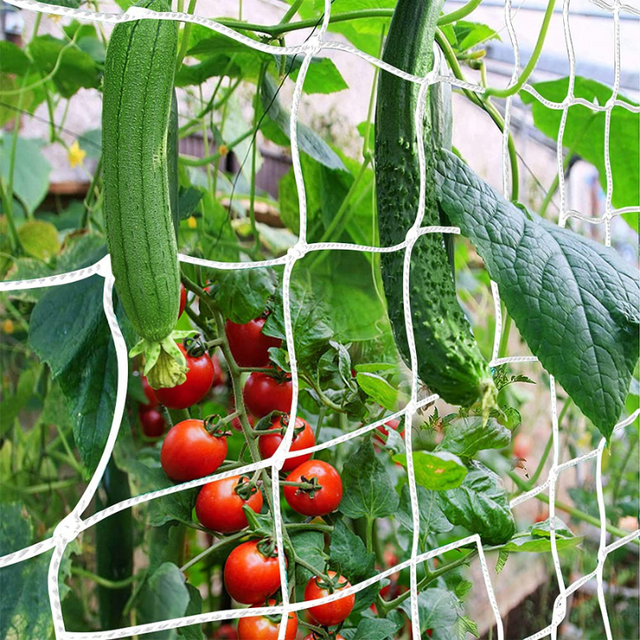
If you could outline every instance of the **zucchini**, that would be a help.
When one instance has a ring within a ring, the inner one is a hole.
[[[450,404],[469,406],[482,399],[485,412],[495,403],[495,389],[488,364],[482,356],[472,334],[470,326],[458,302],[447,252],[442,234],[425,234],[415,243],[411,258],[410,291],[414,335],[418,359],[418,375],[427,386]],[[419,86],[382,70],[378,81],[375,129],[375,149],[378,220],[381,247],[403,242],[418,213],[420,177],[417,144],[423,144],[426,158],[426,194],[424,226],[441,225],[434,183],[434,138],[431,109],[424,109],[424,139],[418,140],[414,117],[418,108]],[[444,0],[399,0],[393,15],[383,54],[383,61],[405,71],[422,77],[432,68],[435,29]],[[390,321],[400,353],[406,361],[410,362],[404,315],[403,290],[403,272],[404,252],[381,253],[381,270]],[[443,145],[448,135],[446,131],[436,132],[437,142]]]
[[[171,205],[175,195],[170,192],[168,170],[167,137],[172,101],[179,26],[173,21],[146,19],[117,25],[112,32],[105,61],[103,96],[103,171],[106,232],[116,290],[128,317],[142,340],[129,355],[145,354],[145,372],[152,387],[174,386],[185,380],[186,364],[171,334],[178,317],[180,282],[180,275]],[[136,5],[158,11],[170,10],[163,0],[146,0]]]

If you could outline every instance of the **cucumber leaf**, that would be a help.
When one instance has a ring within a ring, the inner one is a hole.
[[[617,208],[636,206],[640,199],[639,161],[640,153],[640,115],[617,105],[611,112],[610,147],[616,151],[610,154],[611,169],[613,181],[612,204]],[[602,189],[606,189],[605,150],[605,112],[597,112],[583,105],[569,106],[563,137],[563,146],[577,154],[597,168]],[[520,96],[525,103],[531,103],[535,126],[546,135],[557,141],[563,113],[561,110],[550,109],[527,92],[521,92]],[[574,95],[596,105],[605,105],[612,96],[612,89],[593,80],[578,76],[575,78]],[[534,88],[546,99],[559,103],[564,100],[568,93],[569,77],[533,84]],[[638,231],[638,213],[630,213],[622,215],[629,225]],[[619,94],[618,99],[634,106],[638,106]]]
[[[607,439],[610,435],[624,407],[634,368],[638,359],[640,314],[640,284],[635,270],[620,258],[615,251],[541,218],[507,201],[452,153],[442,150],[436,158],[436,184],[440,204],[452,221],[474,243],[492,279],[498,283],[500,295],[524,339],[548,372],[555,376],[577,405]]]

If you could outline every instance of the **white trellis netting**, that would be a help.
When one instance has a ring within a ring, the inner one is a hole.
[[[278,55],[295,54],[304,56],[292,101],[290,138],[294,171],[299,195],[300,223],[299,242],[282,258],[252,263],[225,263],[179,255],[181,261],[219,269],[245,269],[284,265],[283,293],[285,322],[293,385],[292,419],[282,444],[272,459],[132,498],[103,510],[83,520],[81,516],[94,496],[115,444],[125,405],[127,386],[127,350],[113,310],[112,295],[114,281],[108,256],[89,268],[41,279],[0,283],[0,292],[70,284],[97,274],[105,278],[103,304],[116,349],[118,366],[118,390],[112,426],[101,460],[82,497],[69,515],[56,528],[51,538],[0,558],[1,568],[53,550],[49,571],[50,604],[57,637],[73,639],[119,638],[206,622],[269,613],[281,614],[306,609],[310,603],[289,603],[284,556],[279,551],[283,604],[276,607],[219,611],[109,631],[73,633],[65,630],[58,585],[59,570],[65,547],[82,532],[115,513],[151,500],[233,475],[271,466],[273,510],[278,514],[280,507],[278,472],[285,459],[331,447],[369,432],[384,423],[389,417],[327,442],[289,456],[287,452],[293,437],[298,393],[297,367],[292,331],[289,293],[294,264],[310,251],[341,250],[378,252],[405,251],[403,290],[413,377],[412,393],[409,403],[395,417],[405,416],[409,424],[414,413],[434,400],[436,395],[418,401],[417,360],[413,336],[408,283],[411,251],[418,238],[425,233],[460,233],[455,227],[422,227],[425,185],[421,179],[419,208],[414,224],[400,245],[383,248],[337,243],[306,243],[306,201],[297,141],[297,117],[302,87],[312,57],[325,48],[351,53],[404,79],[421,85],[421,101],[415,120],[420,131],[428,86],[436,82],[445,82],[481,93],[483,88],[433,71],[423,78],[404,73],[349,45],[325,39],[332,1],[326,0],[322,25],[304,44],[285,48],[269,46],[246,37],[210,19],[181,13],[158,13],[133,6],[123,15],[62,7],[28,0],[6,0],[11,4],[28,10],[111,24],[149,18],[190,22],[204,26],[261,51]],[[513,507],[548,489],[552,551],[559,591],[549,626],[528,638],[556,637],[558,628],[565,616],[568,596],[596,576],[600,608],[608,639],[612,637],[604,596],[602,580],[604,563],[609,553],[640,536],[640,529],[607,545],[601,467],[605,441],[588,454],[559,465],[559,443],[555,383],[551,377],[551,410],[553,433],[553,463],[546,481],[529,492],[514,499]],[[574,96],[575,60],[569,21],[569,0],[563,0],[564,33],[571,74],[567,98],[560,104],[543,99],[528,83],[522,87],[550,108],[563,111],[557,150],[560,202],[560,224],[564,225],[570,216],[606,227],[606,244],[610,243],[610,218],[639,208],[612,209],[612,180],[610,163],[609,132],[612,108],[617,107],[639,112],[639,108],[617,99],[620,71],[620,38],[619,17],[621,10],[640,15],[638,10],[617,0],[611,5],[599,0],[594,3],[612,13],[615,33],[615,80],[612,97],[606,105],[593,104]],[[593,458],[596,462],[597,495],[601,525],[597,569],[566,587],[560,568],[554,528],[554,502],[557,479],[562,471]],[[578,212],[565,209],[562,138],[569,107],[577,104],[606,113],[605,161],[607,184],[606,210],[601,218],[586,218]],[[498,638],[504,638],[504,632],[480,538],[477,534],[418,555],[419,515],[411,452],[411,429],[406,429],[405,439],[414,530],[411,559],[380,573],[375,577],[313,603],[329,602],[359,591],[401,569],[411,568],[411,606],[414,637],[420,637],[417,593],[417,565],[448,550],[471,544],[477,547],[488,597],[495,616]],[[501,311],[497,285],[492,282],[496,319],[492,365],[537,360],[533,357],[497,357],[502,328]],[[519,51],[511,14],[511,0],[505,0],[505,19],[515,55],[512,85],[518,80]],[[506,105],[503,157],[503,185],[506,196],[509,175],[506,149],[512,100],[508,97]],[[616,426],[613,438],[634,421],[640,411]],[[283,549],[281,520],[275,517],[278,550]],[[424,149],[418,144],[420,166],[424,168]],[[279,639],[284,639],[285,625],[281,625]]]

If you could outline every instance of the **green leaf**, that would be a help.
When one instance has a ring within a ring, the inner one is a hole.
[[[466,640],[468,636],[467,634],[471,634],[478,639],[480,637],[477,623],[466,616],[460,614],[457,619],[455,627],[456,627],[457,636],[458,640]]]
[[[103,311],[102,302],[104,279],[94,276],[70,285],[54,287],[48,290],[37,303],[32,312],[29,339],[30,345],[41,360],[49,365],[67,400],[69,414],[73,420],[74,438],[84,464],[90,472],[94,471],[102,453],[111,425],[115,405],[117,382],[117,367],[115,350]]]
[[[545,521],[531,525],[526,531],[517,534],[507,543],[501,547],[501,551],[510,552],[528,552],[551,553],[551,547],[550,518]],[[572,548],[582,542],[583,537],[576,537],[566,524],[560,519],[556,517],[554,521],[555,525],[555,533],[557,549],[561,551],[568,548]]]
[[[355,635],[353,636],[353,640],[384,640],[388,638],[393,638],[399,629],[398,625],[390,619],[370,618],[363,618],[358,625]]]
[[[213,292],[213,302],[225,317],[238,324],[244,324],[260,316],[265,310],[268,300],[275,293],[276,283],[272,270],[260,268],[238,270],[222,270],[208,273],[212,274],[212,280],[215,285]]]
[[[180,220],[186,219],[192,215],[195,212],[198,205],[205,195],[200,189],[190,186],[186,188],[180,186],[178,206]]]
[[[376,456],[371,440],[367,437],[358,449],[344,464],[342,473],[343,487],[343,497],[340,506],[340,511],[349,517],[355,518],[365,517],[370,520],[395,514],[398,508],[399,500],[387,471],[384,466]]]
[[[306,125],[298,123],[298,145],[300,150],[331,169],[340,169],[345,170],[344,164],[340,158],[322,138]],[[267,75],[263,80],[260,90],[263,108],[267,114],[268,118],[274,122],[285,136],[289,139],[290,129],[290,114],[282,105],[277,96],[277,88],[272,78]]]
[[[376,574],[375,565],[375,554],[367,552],[363,541],[344,524],[343,520],[338,520],[334,526],[329,550],[331,566],[335,568],[353,584],[371,577]]]
[[[509,555],[509,551],[503,548],[504,549],[500,549],[498,557],[495,568],[496,574],[501,573],[508,559]]]
[[[329,31],[342,34],[357,48],[374,56],[379,56],[381,43],[380,41],[386,27],[389,23],[391,18],[375,17],[329,24]],[[391,9],[395,7],[397,0],[340,0],[339,9],[334,5],[333,14],[357,10],[381,8],[387,8]],[[311,2],[303,2],[299,9],[300,14],[304,19],[316,18],[320,24],[324,9],[324,0],[315,0]]]
[[[52,637],[53,627],[48,589],[48,571],[52,553],[51,551],[28,560],[0,569],[0,583],[2,587],[2,598],[0,598],[0,637],[17,638],[21,640],[37,640]],[[26,547],[35,542],[31,520],[25,516],[26,512],[22,504],[14,504],[0,503],[0,555],[8,554]],[[64,582],[69,572],[69,555],[65,554],[61,567],[60,578],[62,598],[66,593]],[[75,549],[75,544],[70,550]]]
[[[42,261],[47,262],[60,251],[60,243],[57,230],[53,224],[39,220],[29,220],[21,225],[17,231],[22,247],[27,254]]]
[[[199,590],[191,584],[186,583],[190,598],[189,603],[185,612],[185,616],[197,615],[202,613],[203,600]],[[205,638],[200,624],[196,624],[188,627],[182,627],[178,629],[178,636],[186,638],[188,640],[204,640]]]
[[[18,76],[22,76],[28,71],[30,60],[26,53],[15,44],[6,40],[0,40],[0,73],[5,73],[14,74]]]
[[[613,181],[612,204],[617,208],[637,205],[640,199],[639,163],[640,153],[640,114],[631,112],[625,108],[616,106],[611,112],[609,142],[611,150],[610,158]],[[605,145],[606,112],[596,112],[582,105],[569,106],[563,137],[563,146],[598,168],[601,186],[606,190]],[[519,92],[524,103],[531,103],[535,127],[557,142],[563,111],[548,108],[527,92]],[[614,94],[610,88],[591,79],[576,76],[573,93],[575,97],[603,107]],[[556,80],[532,85],[546,100],[562,103],[568,94],[569,77]],[[637,232],[638,228],[638,214],[624,214],[625,219]],[[616,98],[633,106],[637,105],[618,93]]]
[[[471,532],[479,534],[483,542],[487,544],[503,544],[511,538],[515,530],[515,522],[509,506],[508,495],[498,476],[487,468],[476,461],[472,461],[468,473],[461,486],[455,489],[438,493],[438,499],[442,510],[452,524],[463,526]]]
[[[445,151],[439,151],[436,164],[436,181],[440,204],[451,219],[475,245],[492,279],[498,283],[501,298],[531,350],[550,374],[554,375],[582,411],[597,427],[607,439],[622,411],[638,354],[640,314],[637,302],[640,297],[640,285],[636,272],[615,251],[531,214],[531,219],[518,207],[506,201],[454,155]]]
[[[500,40],[498,33],[493,29],[485,24],[460,20],[453,24],[444,26],[443,31],[447,39],[457,53],[463,53],[476,46],[491,40]]]
[[[291,283],[290,300],[291,318],[296,354],[300,366],[305,367],[315,366],[320,353],[326,349],[328,342],[333,336],[333,332],[329,324],[329,313],[323,300],[317,296],[308,272],[295,270]],[[280,283],[274,293],[272,304],[272,312],[268,317],[263,329],[263,333],[270,336],[285,339],[285,331],[282,295],[282,287]]]
[[[457,617],[458,600],[454,595],[445,589],[437,588],[432,588],[422,591],[418,596],[418,602],[420,625],[421,633],[425,633],[427,629],[449,629],[455,624]],[[410,601],[408,600],[402,603],[401,607],[410,617],[411,613],[411,608]]]
[[[357,372],[357,382],[360,387],[373,401],[378,403],[390,411],[396,411],[398,408],[398,399],[399,395],[398,390],[393,387],[382,377],[372,373]]]
[[[191,595],[186,585],[184,576],[176,565],[171,563],[163,563],[147,581],[140,595],[138,611],[139,615],[139,623],[143,624],[167,620],[184,616],[191,599]],[[176,629],[173,629],[147,634],[149,638],[156,640],[175,640],[178,634]]]
[[[13,166],[13,183],[14,193],[25,206],[31,214],[43,200],[49,187],[49,175],[52,168],[42,154],[39,141],[19,137],[16,146],[15,162]],[[0,133],[0,177],[8,182],[11,168],[11,155],[12,135],[7,135]]]
[[[446,452],[430,452],[421,450],[413,453],[414,472],[418,485],[434,491],[442,491],[460,486],[467,474],[467,469],[456,455]],[[406,454],[398,454],[393,457],[394,461],[398,462],[406,468],[407,462]]]
[[[445,533],[451,530],[453,527],[444,514],[441,509],[437,499],[437,493],[426,489],[421,486],[417,486],[417,493],[419,508],[420,538],[425,541],[429,534],[440,533]],[[413,531],[413,522],[409,488],[406,484],[402,487],[399,507],[395,517],[401,525],[410,531]]]
[[[308,94],[329,94],[338,92],[348,88],[348,85],[334,63],[330,58],[313,58],[306,75],[303,87],[303,91]],[[302,61],[300,56],[295,57],[295,61],[292,66],[291,61],[294,56],[288,56],[288,60],[287,69],[292,69],[290,75],[290,79],[296,81]]]
[[[482,416],[471,416],[464,418],[456,419],[452,421],[445,427],[443,440],[438,444],[435,451],[447,451],[464,458],[471,458],[479,451],[487,449],[500,449],[509,445],[511,438],[511,432],[492,418],[488,419],[484,426]]]
[[[59,59],[59,65],[52,78],[62,97],[69,99],[81,88],[99,88],[100,71],[92,56],[73,45],[65,47],[68,43],[48,35],[42,35],[31,40],[28,50],[34,61],[36,68],[44,75],[50,75],[54,70]]]
[[[54,265],[46,264],[31,258],[20,258],[15,261],[15,267],[11,272],[11,279],[15,280],[40,278],[62,273],[86,266],[98,260],[106,254],[106,248],[103,237],[97,234],[84,234],[76,236],[72,235],[66,237],[63,248]],[[10,293],[11,297],[34,302],[38,300],[46,293],[48,289],[34,289],[30,290],[15,291]]]
[[[323,533],[314,531],[303,531],[291,533],[291,542],[296,554],[320,572],[324,571],[326,567],[326,555],[324,552],[324,537]],[[309,570],[297,564],[296,573],[296,582],[300,585],[305,585],[312,575]]]

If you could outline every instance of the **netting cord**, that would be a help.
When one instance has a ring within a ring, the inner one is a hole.
[[[70,8],[27,0],[6,0],[9,4],[29,10],[88,21],[112,24],[142,19],[173,20],[198,24],[265,53],[305,55],[292,98],[290,129],[293,168],[299,196],[300,228],[299,241],[282,258],[246,263],[219,262],[179,254],[182,262],[220,269],[242,269],[284,265],[283,294],[286,339],[291,361],[293,394],[290,423],[273,458],[244,466],[241,474],[271,467],[273,511],[280,512],[279,472],[285,460],[329,448],[368,433],[392,418],[403,418],[409,426],[415,413],[438,398],[434,395],[418,400],[417,360],[412,326],[409,291],[409,271],[412,246],[425,233],[461,233],[458,227],[421,227],[425,203],[424,148],[417,145],[421,174],[419,207],[415,221],[403,242],[391,247],[376,247],[333,242],[306,244],[306,197],[297,141],[298,111],[304,80],[313,56],[324,49],[350,53],[390,73],[421,86],[416,125],[420,136],[428,86],[439,81],[483,94],[483,87],[432,71],[422,78],[408,74],[345,43],[325,39],[330,17],[331,1],[325,0],[325,11],[320,30],[301,46],[275,47],[249,38],[208,18],[181,13],[160,13],[132,6],[123,15]],[[290,285],[294,264],[311,251],[341,250],[383,253],[404,250],[403,289],[406,328],[411,358],[412,386],[410,401],[402,410],[355,431],[292,454],[287,452],[293,438],[299,387],[291,318]],[[48,578],[52,613],[56,637],[74,639],[111,639],[227,619],[266,614],[281,614],[285,620],[288,612],[305,610],[311,603],[289,602],[281,520],[274,517],[283,596],[282,606],[212,612],[113,630],[97,632],[67,632],[64,625],[58,585],[60,565],[66,548],[79,534],[115,513],[164,496],[238,474],[237,469],[130,498],[82,520],[81,516],[95,493],[115,444],[124,409],[127,386],[127,351],[112,305],[113,278],[108,257],[87,268],[44,278],[0,283],[0,292],[66,285],[97,275],[105,278],[103,304],[116,350],[118,365],[118,390],[111,430],[98,467],[76,507],[56,528],[51,538],[1,557],[0,568],[26,560],[53,549]],[[602,487],[602,455],[607,442],[603,438],[597,449],[559,465],[559,431],[555,382],[551,377],[553,460],[546,482],[511,501],[511,508],[549,489],[551,547],[560,594],[554,604],[551,624],[528,638],[557,637],[557,630],[565,616],[567,598],[594,576],[597,581],[598,600],[607,637],[611,640],[611,630],[604,598],[603,569],[608,554],[640,536],[640,529],[606,546],[606,515]],[[622,11],[640,15],[636,9],[617,0],[611,6],[602,0],[593,2],[613,14],[615,37],[615,90],[605,106],[574,97],[575,59],[569,24],[569,0],[563,0],[564,33],[570,64],[570,83],[567,96],[561,104],[546,100],[528,83],[522,88],[550,109],[563,110],[557,148],[561,218],[559,223],[564,226],[569,216],[595,224],[605,223],[606,244],[610,245],[610,223],[613,216],[640,211],[640,207],[613,209],[609,135],[612,108],[616,106],[640,114],[640,108],[617,98],[620,74],[620,38],[619,15]],[[601,526],[597,568],[565,588],[559,561],[554,519],[556,482],[563,470],[596,458],[597,497]],[[570,106],[582,105],[596,112],[605,112],[605,162],[607,189],[605,213],[598,219],[565,208],[562,138]],[[502,623],[480,537],[476,534],[418,555],[419,509],[412,458],[411,429],[405,429],[408,480],[412,509],[413,533],[411,558],[369,579],[314,602],[314,606],[354,594],[406,567],[411,574],[411,621],[414,637],[420,637],[417,584],[417,565],[453,549],[475,544],[499,638],[505,638]],[[498,286],[491,282],[497,321],[491,366],[538,361],[534,356],[499,357],[498,347],[503,329]],[[506,143],[510,126],[511,98],[507,99],[502,147],[503,191],[508,198],[509,165],[506,160]],[[519,51],[511,14],[511,1],[505,0],[505,19],[516,59],[511,83],[518,81]],[[640,409],[617,425],[613,436],[617,436],[640,415]],[[279,639],[284,639],[286,625],[280,624]]]

